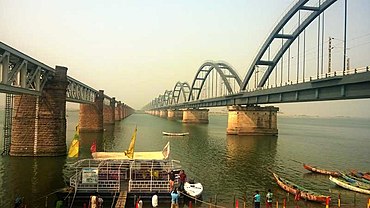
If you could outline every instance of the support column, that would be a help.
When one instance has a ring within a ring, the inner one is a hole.
[[[159,110],[155,110],[154,114],[155,116],[159,116],[160,115],[160,111]]]
[[[66,90],[68,85],[67,76],[67,67],[56,66],[56,73],[52,80],[48,81],[44,87],[41,96],[19,95],[14,97],[14,108],[12,132],[12,138],[10,150],[10,156],[60,156],[66,154]]]
[[[167,119],[170,120],[182,120],[183,118],[183,112],[181,110],[177,110],[169,109],[168,112]]]
[[[122,107],[121,107],[122,105],[120,100],[117,104],[115,111],[115,119],[116,121],[120,121],[122,120],[121,113]]]
[[[227,134],[236,135],[278,135],[277,122],[277,112],[279,108],[271,106],[264,107],[256,106],[240,107],[242,106],[232,106],[227,109],[229,110],[228,115],[228,121]]]
[[[106,124],[111,125],[115,123],[115,98],[113,97],[110,101],[110,105],[104,105],[103,112],[103,123]]]
[[[209,109],[188,109],[183,111],[183,117],[182,122],[185,123],[209,123],[208,116]]]
[[[167,114],[168,114],[167,110],[160,110],[159,115],[161,118],[167,118]]]
[[[96,97],[94,103],[95,104],[80,104],[79,121],[79,126],[80,132],[102,132],[103,130],[103,110],[104,92],[103,90],[99,90],[99,92]]]

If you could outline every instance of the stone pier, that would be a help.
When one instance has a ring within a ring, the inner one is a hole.
[[[188,109],[183,111],[183,117],[182,122],[185,123],[209,123],[208,114],[209,110],[207,109]]]
[[[117,121],[121,121],[122,119],[121,114],[122,116],[121,110],[122,112],[122,104],[120,100],[117,104],[117,105],[115,109],[115,120]]]
[[[67,68],[65,67],[57,66],[54,78],[46,83],[42,92],[41,96],[21,95],[14,96],[14,108],[12,128],[12,139],[10,149],[10,156],[57,156],[66,155],[66,90],[68,85],[67,76]]]
[[[256,106],[240,107],[242,106],[232,106],[227,110],[229,110],[228,115],[228,121],[227,134],[234,135],[278,135],[277,122],[277,112],[279,108],[271,106],[264,107]]]
[[[115,102],[116,104],[115,98],[112,98],[111,102],[110,100],[110,105],[104,105],[103,112],[103,124],[113,125],[115,122]]]
[[[168,114],[167,110],[160,110],[159,115],[161,118],[167,118]]]
[[[101,132],[104,130],[103,125],[103,111],[104,91],[99,89],[99,93],[95,99],[95,100],[94,104],[80,104],[79,119],[79,126],[80,132]]]
[[[167,119],[170,120],[182,120],[183,118],[183,112],[181,110],[177,110],[169,109],[168,112]]]

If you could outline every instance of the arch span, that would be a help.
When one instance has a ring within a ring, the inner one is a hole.
[[[196,74],[191,87],[190,90],[189,96],[187,101],[198,100],[199,98],[204,85],[212,70],[216,70],[216,71],[220,76],[227,90],[228,94],[232,94],[237,93],[233,89],[231,85],[231,81],[235,81],[238,85],[240,88],[241,83],[241,79],[232,67],[224,63],[218,63],[209,61],[209,62],[204,63],[198,70]]]
[[[258,87],[263,87],[276,65],[280,60],[286,51],[291,45],[294,41],[305,29],[311,22],[317,18],[320,14],[338,0],[326,0],[316,7],[312,6],[308,6],[309,0],[299,0],[285,15],[275,27],[268,37],[256,56],[249,69],[245,77],[241,86],[240,90],[245,90],[252,76],[256,69],[256,66],[261,66],[259,65],[267,66],[267,69],[264,73],[262,78],[258,84]],[[285,34],[281,31],[288,23],[296,13],[302,10],[311,12],[295,29],[291,34]],[[285,39],[286,41],[280,49],[271,60],[263,60],[264,55],[268,50],[270,46],[275,39]]]

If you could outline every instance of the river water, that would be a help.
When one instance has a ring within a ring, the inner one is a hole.
[[[90,145],[96,139],[100,140],[98,144],[98,151],[121,151],[127,149],[133,131],[136,125],[138,130],[135,151],[159,151],[169,140],[171,145],[171,158],[179,160],[188,177],[202,183],[204,187],[203,200],[208,202],[217,198],[217,204],[226,207],[233,207],[234,199],[242,202],[245,196],[247,208],[252,205],[252,197],[255,190],[259,190],[264,199],[267,189],[272,188],[275,201],[288,197],[288,206],[294,207],[293,196],[288,196],[275,182],[270,171],[275,172],[280,176],[306,188],[333,197],[332,204],[336,204],[340,192],[342,205],[349,207],[366,207],[367,200],[370,196],[345,190],[332,184],[327,176],[310,173],[302,167],[302,162],[319,166],[325,169],[347,171],[354,169],[370,172],[370,119],[349,118],[285,117],[279,115],[278,120],[279,136],[234,136],[226,135],[227,115],[209,115],[209,124],[186,124],[176,121],[172,121],[145,114],[134,114],[118,123],[114,126],[106,127],[104,134],[81,134],[80,158],[90,158]],[[14,200],[17,196],[24,196],[28,207],[53,207],[55,203],[55,196],[51,193],[66,186],[65,178],[69,178],[65,168],[77,160],[64,157],[16,157],[2,156],[0,160],[0,207],[12,207]],[[68,112],[67,123],[67,143],[68,147],[74,133],[74,128],[78,121],[78,112]],[[177,132],[190,132],[190,136],[180,137],[167,137],[162,135],[162,131]],[[300,201],[298,207],[324,207],[315,203]],[[197,203],[198,206],[207,207],[205,204]],[[150,207],[148,202],[144,207]]]

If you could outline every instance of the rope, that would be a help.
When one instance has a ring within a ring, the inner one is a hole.
[[[222,208],[227,208],[222,206],[217,205],[207,202],[201,200],[187,194],[185,192],[179,191],[180,193],[188,197],[189,198],[193,199],[194,200],[205,204],[210,206]]]
[[[75,192],[73,197],[72,202],[70,206],[70,208],[72,208],[74,201],[77,191],[78,183],[76,183]]]
[[[113,208],[115,201],[117,190],[114,194],[111,206],[111,208]]]

